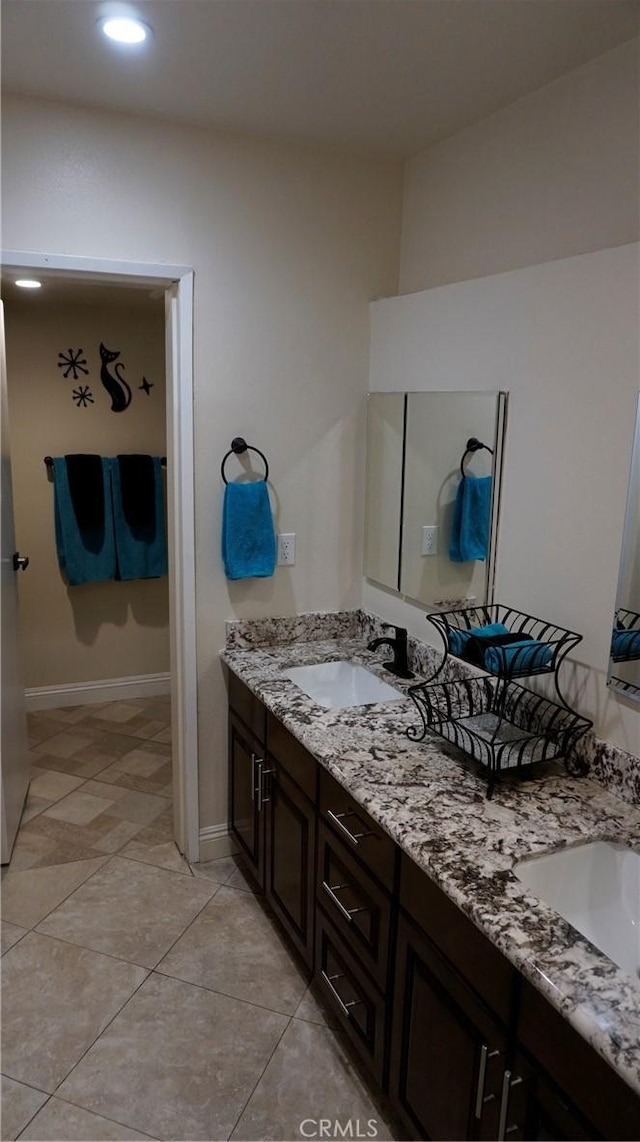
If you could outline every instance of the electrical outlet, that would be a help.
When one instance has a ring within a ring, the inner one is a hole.
[[[432,526],[422,526],[421,556],[436,555],[438,551],[438,525]]]
[[[277,564],[281,566],[289,566],[295,564],[295,557],[296,537],[295,533],[283,533],[277,535]]]

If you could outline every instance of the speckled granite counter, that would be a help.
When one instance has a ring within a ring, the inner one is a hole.
[[[405,736],[405,728],[418,722],[417,710],[405,695],[408,685],[381,669],[383,654],[366,652],[366,641],[381,631],[374,619],[352,614],[316,617],[318,621],[281,620],[228,624],[227,646],[222,659],[404,850],[448,895],[640,1095],[640,981],[625,973],[522,885],[511,870],[517,859],[595,838],[625,843],[640,851],[640,809],[612,795],[591,778],[573,779],[556,762],[548,766],[542,778],[499,786],[490,802],[486,798],[486,781],[479,769],[435,735],[416,745]],[[399,689],[397,702],[335,710],[319,707],[280,672],[288,667],[343,658],[362,663]],[[435,651],[413,643],[414,667],[428,673]]]

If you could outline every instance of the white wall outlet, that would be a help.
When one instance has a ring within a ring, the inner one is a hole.
[[[421,556],[436,555],[438,552],[438,525],[431,526],[422,526]]]
[[[295,564],[295,559],[296,537],[295,533],[283,533],[277,535],[277,564],[280,566],[289,566]]]

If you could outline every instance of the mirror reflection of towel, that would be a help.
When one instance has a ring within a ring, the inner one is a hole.
[[[463,562],[475,560],[484,561],[487,557],[489,547],[492,491],[492,476],[478,477],[468,474],[461,479],[457,490],[449,552],[449,557],[452,562]]]

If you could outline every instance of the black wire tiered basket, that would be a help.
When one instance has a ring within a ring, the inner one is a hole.
[[[421,716],[422,728],[410,727],[406,734],[412,741],[422,741],[429,731],[434,732],[478,761],[487,770],[489,798],[500,776],[531,776],[532,767],[563,757],[568,771],[575,775],[583,775],[587,768],[574,755],[576,743],[591,728],[592,722],[568,708],[510,681],[485,676],[440,683],[427,682],[412,686],[408,691]]]
[[[448,655],[452,655],[477,667],[496,677],[506,680],[552,674],[558,699],[566,708],[570,709],[559,688],[558,669],[568,653],[582,641],[582,635],[501,604],[490,604],[477,607],[427,614],[427,619],[438,629],[444,644],[445,654],[442,662],[430,681],[435,681],[442,671]],[[495,627],[505,628],[503,632],[484,637]]]

